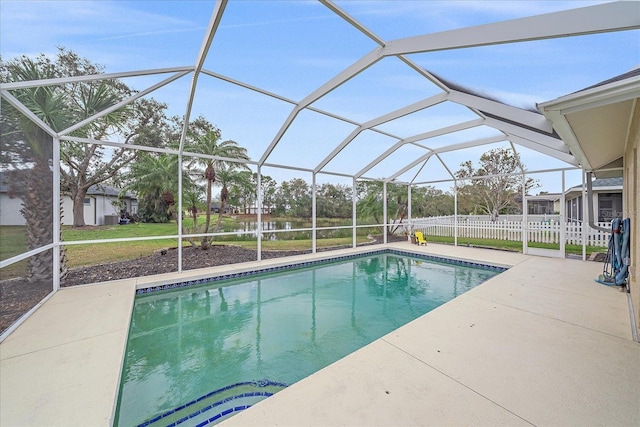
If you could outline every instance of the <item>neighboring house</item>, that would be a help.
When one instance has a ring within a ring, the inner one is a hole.
[[[598,222],[607,222],[613,219],[622,217],[622,190],[623,188],[622,177],[616,178],[607,178],[597,179],[592,182],[594,215],[594,220]],[[527,213],[531,215],[557,214],[560,210],[560,204],[561,194],[557,193],[549,193],[536,196],[527,196]],[[570,188],[565,193],[566,215],[567,221],[583,221],[583,206],[582,185],[578,185]],[[517,202],[521,207],[521,198],[516,198]]]
[[[121,213],[121,209],[132,215],[138,213],[138,200],[133,194],[127,193],[119,199],[120,190],[106,185],[95,185],[90,187],[84,200],[84,219],[86,225],[101,225],[118,223],[115,221],[105,220],[105,216],[115,216],[120,217]],[[73,225],[73,204],[72,199],[68,196],[62,196],[64,215],[62,221],[62,225]]]
[[[259,209],[255,206],[249,206],[245,208],[244,209],[244,214],[247,215],[257,215]],[[262,215],[270,215],[274,209],[275,208],[263,206],[262,209]]]
[[[531,195],[526,195],[527,209],[527,215],[558,215],[560,208],[560,202],[561,194],[557,193],[545,193],[537,196]],[[523,212],[523,205],[522,196],[516,195],[514,199],[518,212]]]
[[[557,214],[559,211],[561,194],[553,193],[548,193],[535,196],[527,196],[527,213],[534,215],[550,215]]]
[[[120,190],[104,185],[91,186],[84,201],[84,219],[86,225],[105,225],[105,216],[120,216],[120,209],[117,204],[119,200],[123,205],[124,210],[131,214],[136,214],[138,210],[138,202],[136,197],[129,193],[119,199],[118,197]],[[9,187],[4,174],[0,172],[0,226],[11,225],[24,225],[24,219],[20,211],[22,208],[22,201],[18,195],[10,194]],[[70,196],[62,196],[63,214],[62,225],[73,225],[73,204]]]
[[[221,213],[220,212],[220,205],[216,203],[212,203],[211,206],[211,212],[217,214]],[[223,213],[224,214],[230,214],[232,208],[229,206],[225,206]]]
[[[605,222],[610,221],[614,218],[618,218],[622,217],[623,207],[622,195],[623,189],[623,181],[622,177],[617,177],[613,178],[603,178],[592,181],[594,216],[594,220],[598,222]],[[566,213],[567,221],[576,221],[589,220],[583,216],[583,202],[582,185],[578,185],[570,188],[565,193]]]

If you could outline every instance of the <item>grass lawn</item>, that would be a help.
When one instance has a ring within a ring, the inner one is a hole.
[[[26,227],[22,226],[0,226],[0,260],[4,260],[20,254],[26,251],[26,234],[25,236]]]
[[[497,240],[493,239],[465,238],[458,238],[458,245],[464,245],[468,244],[474,246],[487,247],[518,252],[522,252],[522,241]],[[428,236],[424,237],[430,242],[439,243],[454,244],[454,237]],[[553,249],[559,250],[559,244],[552,244],[529,242],[527,246],[536,248]],[[566,245],[565,248],[566,253],[580,255],[582,255],[582,245]],[[602,252],[606,252],[607,247],[587,246],[586,251],[588,257],[593,253]]]
[[[25,252],[27,246],[25,233],[26,227],[22,226],[0,226],[0,260],[5,260]],[[12,278],[13,277],[24,276],[26,273],[27,265],[27,261],[23,260],[12,264],[0,270],[0,279]]]
[[[156,250],[179,246],[176,238],[123,242],[80,244],[66,245],[68,264],[70,268],[86,265],[106,263],[132,259],[151,254]],[[76,228],[69,226],[62,226],[62,239],[67,242],[78,241],[161,236],[177,235],[177,225],[173,222],[160,224],[152,223],[134,223],[136,224]],[[0,236],[2,243],[0,247],[1,259],[7,259],[25,252],[26,248],[25,227],[17,226],[0,227]],[[311,240],[263,240],[262,245],[263,250],[309,250],[311,246]],[[232,244],[253,249],[257,249],[257,241],[244,238],[235,239],[227,236],[213,240],[212,244]],[[352,244],[350,238],[317,239],[317,247],[326,247]],[[12,277],[19,273],[24,273],[26,260],[3,269],[3,276]],[[232,218],[224,217],[224,224],[233,226],[235,222]],[[364,236],[360,236],[356,241],[360,244],[369,240]],[[186,219],[184,223],[188,230],[194,224]],[[198,218],[199,225],[204,224],[204,215]],[[185,239],[183,245],[190,246],[189,242]],[[213,216],[212,222],[214,225],[217,218]]]

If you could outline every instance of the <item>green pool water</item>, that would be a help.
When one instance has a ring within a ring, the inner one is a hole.
[[[385,253],[278,272],[140,295],[135,300],[121,380],[115,423],[119,426],[146,425],[169,425],[190,426],[215,424],[315,372],[478,285],[499,271],[429,261],[402,255]]]

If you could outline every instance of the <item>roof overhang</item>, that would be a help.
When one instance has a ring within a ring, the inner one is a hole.
[[[632,76],[599,85],[540,104],[539,109],[552,123],[555,130],[578,160],[583,169],[594,172],[598,178],[617,177],[622,175],[622,161],[634,116],[640,114],[640,72],[640,68],[628,73]]]

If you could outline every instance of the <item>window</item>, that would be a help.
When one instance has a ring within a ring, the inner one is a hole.
[[[618,218],[622,216],[622,194],[618,193],[602,193],[598,195],[598,222],[605,222],[610,221],[615,218]]]

